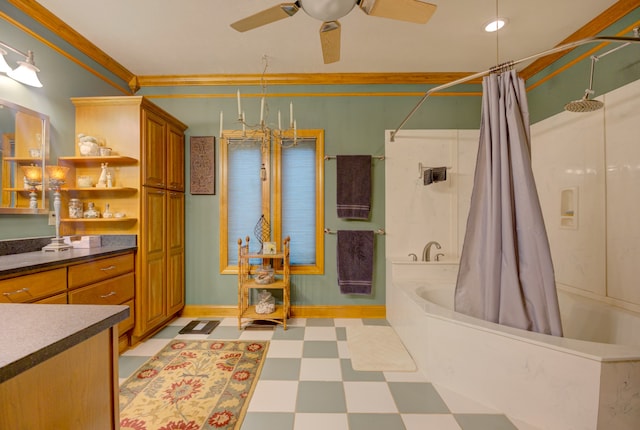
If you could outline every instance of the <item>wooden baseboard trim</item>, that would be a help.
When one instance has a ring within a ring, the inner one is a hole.
[[[386,318],[386,307],[383,305],[366,305],[362,306],[292,306],[291,311],[292,317],[297,318],[350,318],[381,319]],[[181,317],[237,317],[237,307],[233,306],[193,305],[186,305],[182,311]]]

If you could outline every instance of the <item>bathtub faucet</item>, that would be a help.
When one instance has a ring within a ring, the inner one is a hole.
[[[422,259],[422,261],[431,261],[430,256],[431,246],[435,245],[436,249],[441,249],[441,245],[436,241],[431,241],[426,244],[426,245],[423,250]]]

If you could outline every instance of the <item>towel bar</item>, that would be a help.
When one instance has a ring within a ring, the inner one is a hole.
[[[325,228],[324,231],[327,234],[337,234],[337,232],[332,230],[328,228]],[[384,230],[385,229],[379,229],[375,231],[374,232],[374,233],[380,235],[384,235],[386,234]]]

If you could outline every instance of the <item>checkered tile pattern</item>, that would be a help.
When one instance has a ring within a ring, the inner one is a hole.
[[[270,344],[265,363],[241,430],[403,430],[539,430],[528,425],[511,420],[499,412],[487,408],[474,401],[431,383],[419,372],[369,372],[355,371],[351,365],[346,339],[346,326],[367,324],[388,325],[385,320],[358,319],[289,319],[286,332],[280,325],[273,330],[238,330],[236,318],[222,319],[220,325],[209,335],[181,335],[177,332],[192,319],[178,319],[147,341],[124,353],[119,360],[121,382],[172,339],[236,339],[269,340]]]

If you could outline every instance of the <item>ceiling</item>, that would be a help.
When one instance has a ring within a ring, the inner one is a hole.
[[[324,65],[318,32],[321,23],[301,10],[293,16],[244,33],[237,32],[230,27],[231,23],[279,3],[271,0],[38,0],[39,3],[135,75],[254,74],[263,72],[266,55],[268,67],[266,73],[322,73],[475,72],[485,70],[504,61],[521,59],[553,47],[617,2],[609,0],[430,0],[439,7],[427,24],[406,23],[367,15],[357,7],[340,20],[342,30],[340,62]],[[497,15],[508,18],[508,25],[496,35],[483,32],[484,24]]]

